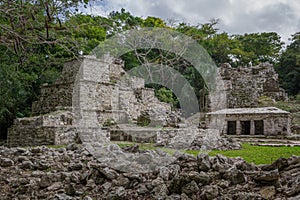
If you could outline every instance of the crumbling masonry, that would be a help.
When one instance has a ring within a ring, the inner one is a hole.
[[[84,57],[65,64],[63,70],[61,78],[51,85],[46,84],[41,87],[41,94],[37,102],[34,102],[32,108],[32,117],[16,119],[13,126],[9,129],[7,138],[9,146],[39,145],[44,144],[48,145],[53,144],[65,144],[76,140],[78,131],[76,121],[74,106],[74,88],[80,87],[80,95],[91,99],[86,99],[82,102],[79,102],[81,109],[81,117],[84,117],[84,110],[89,110],[88,114],[96,113],[96,118],[90,117],[92,120],[97,119],[96,126],[103,127],[122,123],[132,124],[143,123],[143,120],[149,120],[152,126],[166,126],[171,121],[168,117],[171,113],[171,106],[167,103],[160,102],[154,95],[154,90],[149,88],[144,88],[144,80],[141,78],[126,76],[123,67],[123,62],[119,60],[112,61],[110,57],[107,57],[103,60],[99,60],[92,57]],[[84,79],[76,82],[78,70],[82,70],[81,73],[85,75]],[[88,122],[95,126],[89,118]],[[96,81],[93,76],[99,76]],[[82,97],[76,99],[80,101]],[[108,139],[110,134],[106,134]],[[102,132],[106,133],[104,128]],[[93,108],[93,112],[89,111]],[[76,87],[75,83],[79,84]],[[83,65],[85,67],[79,68]]]
[[[287,95],[283,89],[279,87],[278,76],[274,69],[272,65],[267,63],[263,63],[257,66],[249,67],[243,67],[233,68],[228,64],[224,64],[220,66],[219,71],[219,75],[220,75],[225,87],[227,99],[227,108],[251,108],[259,106],[259,98],[265,96],[270,98],[276,101],[281,100],[287,100]]]
[[[126,76],[126,72],[123,69],[123,62],[117,59],[113,61],[110,57],[99,60],[92,57],[83,57],[76,60],[65,63],[61,78],[57,80],[54,84],[46,84],[41,87],[41,94],[37,102],[34,102],[32,106],[32,117],[16,119],[13,126],[9,129],[7,140],[9,146],[23,146],[40,145],[63,144],[73,142],[78,139],[78,122],[83,119],[78,119],[77,106],[81,107],[80,114],[81,118],[87,117],[95,121],[85,121],[85,126],[98,126],[101,130],[100,138],[87,136],[88,139],[93,140],[113,139],[146,142],[155,142],[167,143],[178,135],[182,135],[197,134],[202,131],[194,129],[187,131],[181,123],[179,118],[172,112],[169,104],[161,102],[155,97],[153,89],[144,87],[144,80],[141,78]],[[277,75],[271,65],[265,64],[248,68],[232,68],[227,64],[223,64],[219,70],[219,79],[223,81],[225,90],[227,97],[227,108],[252,107],[258,107],[258,97],[267,96],[276,100],[285,100],[287,97],[283,90],[279,88]],[[149,121],[152,127],[173,127],[169,129],[165,128],[161,131],[149,129],[145,130],[138,128],[137,124],[142,124]],[[128,129],[133,130],[133,133],[119,132],[118,125],[124,130]],[[232,125],[225,125],[223,132],[228,133],[227,131]],[[149,132],[146,137],[139,137],[141,132],[145,133]],[[226,119],[226,124],[233,120],[228,115]],[[85,78],[78,80],[78,74],[85,75]],[[289,134],[289,124],[283,131]],[[79,88],[81,93],[76,93],[73,88]],[[81,98],[82,95],[88,98],[83,102]],[[116,129],[109,129],[113,124]],[[174,127],[178,128],[180,125],[184,128],[174,129]],[[78,95],[78,98],[74,100],[74,96]],[[79,68],[84,64],[85,68]],[[285,113],[283,118],[289,115]],[[92,114],[95,116],[88,116]]]
[[[217,126],[217,123],[223,123],[221,133],[231,135],[246,135],[285,136],[291,134],[291,117],[290,113],[274,107],[269,107],[259,108],[259,99],[266,96],[274,101],[282,100],[283,101],[287,100],[287,95],[283,89],[279,87],[278,79],[278,75],[271,64],[264,63],[257,66],[232,68],[229,64],[223,64],[219,69],[219,77],[223,82],[227,101],[226,103],[228,108],[207,113],[207,122],[212,126]],[[217,122],[221,115],[223,115],[225,119],[221,122]]]

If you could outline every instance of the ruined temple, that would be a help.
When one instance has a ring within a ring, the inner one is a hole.
[[[211,126],[217,126],[222,127],[220,131],[222,134],[233,135],[247,135],[258,136],[256,135],[270,136],[291,135],[291,117],[290,113],[274,107],[259,107],[259,99],[263,97],[267,97],[274,101],[285,101],[288,99],[287,95],[283,89],[279,87],[278,79],[278,75],[271,64],[264,63],[259,65],[250,67],[242,67],[234,68],[227,64],[222,64],[218,70],[218,79],[222,81],[222,83],[217,83],[217,87],[222,86],[226,96],[226,109],[215,110],[206,114],[207,123],[211,124]]]
[[[198,135],[202,130],[191,127],[200,123],[199,114],[185,120],[173,111],[168,103],[161,102],[155,97],[153,89],[145,87],[144,79],[133,76],[128,76],[124,69],[124,61],[107,56],[100,60],[89,56],[85,56],[66,63],[65,62],[61,77],[55,83],[42,85],[40,95],[37,101],[32,104],[32,117],[16,119],[12,127],[8,130],[7,143],[11,146],[66,144],[80,139],[83,142],[113,140],[121,140],[143,142],[169,143],[176,140],[181,141],[192,139],[192,135]],[[278,76],[271,65],[265,64],[247,68],[233,68],[228,64],[223,64],[218,71],[215,96],[209,96],[202,95],[200,102],[201,107],[205,104],[211,103],[208,107],[215,107],[207,116],[207,123],[213,124],[214,119],[221,113],[226,115],[219,124],[208,128],[221,127],[221,133],[227,134],[272,135],[288,135],[290,131],[290,118],[289,113],[279,110],[275,111],[270,108],[258,108],[258,99],[263,96],[276,100],[287,100],[287,94],[278,86]],[[150,125],[146,128],[141,128],[141,126]],[[158,130],[157,127],[166,127]],[[83,126],[87,129],[79,129]],[[222,102],[225,98],[226,102]]]
[[[133,76],[128,76],[124,70],[124,65],[123,61],[107,56],[100,60],[93,57],[86,56],[78,59],[65,63],[61,77],[55,83],[42,85],[41,90],[41,94],[38,99],[32,106],[32,117],[21,118],[14,121],[14,125],[8,130],[7,144],[13,146],[64,144],[72,142],[78,139],[78,133],[81,133],[80,141],[88,141],[122,140],[142,142],[163,142],[179,134],[183,134],[188,135],[183,127],[179,130],[173,128],[160,130],[156,127],[167,127],[179,125],[180,119],[171,109],[170,104],[159,101],[155,96],[154,89],[144,87],[144,79]],[[143,126],[147,125],[151,128],[143,128],[139,125]]]

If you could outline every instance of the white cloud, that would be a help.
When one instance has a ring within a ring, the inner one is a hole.
[[[219,18],[221,21],[219,25],[220,30],[228,32],[231,34],[242,34],[248,32],[257,32],[274,31],[279,33],[286,42],[289,36],[300,30],[300,0],[213,0],[140,0],[136,1],[130,0],[105,0],[96,2],[92,8],[94,14],[106,15],[115,10],[119,10],[122,8],[136,16],[144,17],[151,16],[159,17],[163,19],[173,19],[196,25],[208,22],[211,18]]]

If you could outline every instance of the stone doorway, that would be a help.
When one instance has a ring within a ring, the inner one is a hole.
[[[255,135],[264,135],[264,124],[263,120],[256,120],[254,121]]]
[[[228,121],[227,124],[227,134],[230,135],[236,135],[236,121]]]
[[[250,132],[251,127],[250,123],[251,125],[250,121],[241,121],[241,134],[244,135],[250,135]]]

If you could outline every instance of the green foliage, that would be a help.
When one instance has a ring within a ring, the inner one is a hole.
[[[145,19],[134,16],[123,9],[111,12],[108,17],[95,16],[79,14],[77,10],[81,4],[85,6],[88,0],[30,1],[5,0],[0,3],[0,34],[1,38],[0,47],[0,85],[0,130],[5,132],[15,117],[30,116],[31,105],[36,99],[39,94],[39,88],[42,83],[53,83],[59,75],[65,61],[77,57],[80,51],[87,55],[102,41],[122,31],[143,27],[156,27],[173,29],[191,37],[206,49],[217,65],[229,61],[233,66],[254,64],[267,61],[273,63],[280,62],[276,66],[282,86],[291,94],[295,95],[299,93],[300,83],[300,58],[299,53],[300,33],[294,35],[291,43],[279,58],[279,53],[282,48],[282,43],[277,33],[255,33],[240,35],[230,35],[226,33],[218,33],[218,20],[211,20],[210,22],[195,26],[184,23],[169,28],[163,19],[149,16]],[[140,49],[135,52],[129,52],[121,57],[125,62],[125,69],[129,70],[142,64],[141,61],[171,66],[187,79],[198,97],[205,84],[201,76],[193,66],[178,55],[158,49],[145,50]],[[159,86],[151,86],[156,89],[156,94],[160,100],[171,103],[174,107],[178,107],[178,100],[171,91]],[[142,59],[137,54],[145,56]]]
[[[296,95],[295,99],[297,103],[300,103],[300,93]]]
[[[73,14],[71,10],[86,2],[82,0],[75,0],[69,1],[65,0],[55,1],[31,1],[5,0],[0,3],[0,34],[1,38],[0,43],[0,86],[1,84],[0,93],[0,137],[5,137],[7,129],[11,124],[15,117],[24,117],[30,115],[32,102],[35,101],[39,93],[39,89],[41,84],[46,82],[51,83],[59,76],[62,65],[65,61],[76,56],[78,51],[78,46],[76,41],[66,33],[69,29],[64,22]]]
[[[270,164],[282,157],[287,158],[293,155],[300,156],[300,146],[292,147],[278,147],[258,146],[254,146],[247,143],[242,143],[242,149],[238,150],[226,150],[224,151],[214,150],[208,153],[211,156],[216,156],[217,154],[221,154],[228,157],[241,157],[245,160],[250,163],[259,164]],[[123,142],[125,143],[117,142],[120,147],[134,146],[135,144],[139,144],[139,149],[144,150],[154,150],[159,149],[170,154],[174,154],[176,150],[167,148],[159,148],[154,146],[154,144],[148,143],[137,143]],[[194,150],[182,150],[182,152],[196,156],[200,153],[200,151]]]
[[[271,106],[276,107],[283,110],[290,112],[293,114],[300,111],[300,106],[296,101],[296,103],[292,101],[275,101],[270,98],[271,97],[264,96],[260,96],[258,100],[260,106],[265,106],[263,107]]]
[[[137,120],[137,125],[140,126],[144,127],[149,125],[151,122],[150,118],[147,116],[139,116]]]
[[[260,106],[274,106],[274,102],[270,97],[266,96],[261,96],[258,98],[258,102]]]
[[[161,19],[160,18],[152,17],[148,16],[142,23],[142,26],[145,27],[156,27],[163,28],[167,27],[165,22]]]
[[[274,103],[274,106],[278,108],[289,112],[293,112],[295,107],[292,105],[288,103],[281,101],[277,101],[279,102]]]
[[[241,50],[245,52],[245,54],[243,54],[242,60],[240,64],[245,65],[256,65],[263,62],[275,63],[277,61],[281,51],[284,43],[282,42],[280,37],[277,33],[273,32],[268,32],[270,33],[255,33],[240,35],[236,35],[235,38],[236,39],[241,42]]]
[[[158,99],[163,102],[170,103],[174,109],[175,108],[178,107],[178,100],[174,94],[173,96],[173,92],[170,90],[164,87],[159,88],[161,89],[156,90],[155,94]]]
[[[110,118],[106,120],[103,124],[104,127],[110,127],[116,124],[117,123],[113,120],[115,119]]]
[[[70,27],[68,32],[66,34],[71,36],[77,43],[78,47],[82,52],[84,54],[89,54],[94,48],[100,44],[100,42],[105,40],[107,35],[107,32],[111,29],[112,25],[112,21],[104,17],[87,15],[78,14],[74,16],[73,16],[66,22],[66,26]]]
[[[300,105],[296,97],[295,101],[292,100],[288,101],[274,101],[268,97],[263,96],[259,98],[259,102],[260,106],[273,106],[286,111],[291,112],[292,118],[293,118],[292,123],[295,124],[299,124],[300,122]]]
[[[216,34],[211,37],[205,42],[203,46],[207,49],[208,53],[211,55],[213,60],[219,65],[223,63],[228,63],[232,62],[231,57],[229,57],[235,53],[239,53],[237,51],[238,45],[239,45],[237,41],[232,39],[227,33],[222,33],[220,34]]]
[[[108,18],[112,20],[114,25],[112,27],[112,31],[111,29],[112,34],[120,32],[127,30],[129,30],[136,27],[140,27],[143,21],[141,18],[132,16],[130,13],[125,11],[126,10],[122,8],[120,12],[118,11],[114,11],[109,14]]]
[[[297,95],[300,91],[300,31],[292,36],[291,44],[287,46],[286,50],[283,52],[279,59],[279,61],[275,66],[276,71],[278,72],[281,85],[290,95]]]

